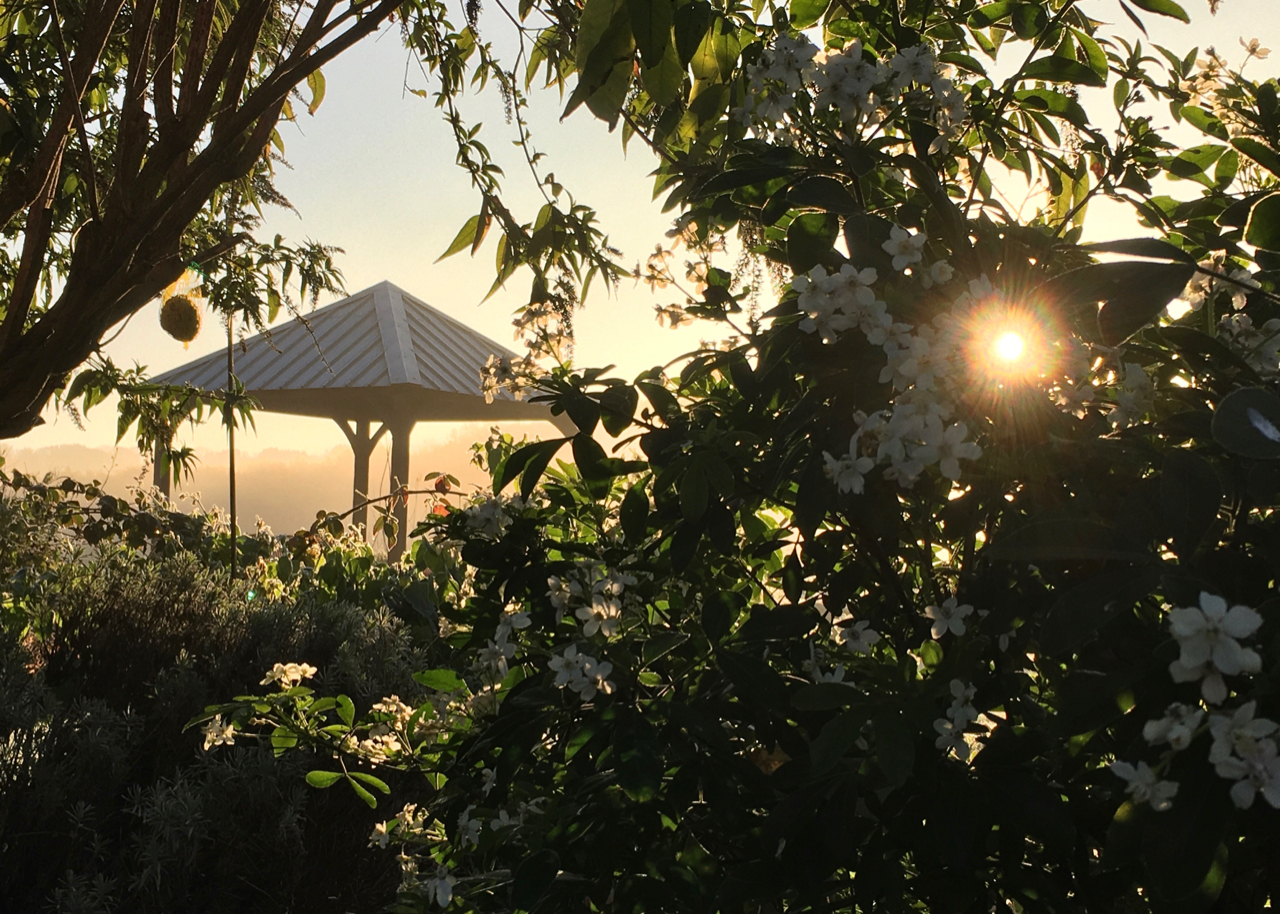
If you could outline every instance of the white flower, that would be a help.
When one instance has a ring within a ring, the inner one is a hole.
[[[202,731],[204,739],[203,747],[206,752],[212,747],[220,745],[234,745],[235,726],[232,722],[224,720],[220,713],[208,721]]]
[[[486,767],[481,770],[482,791],[482,795],[487,797],[493,788],[496,780],[496,772],[492,769]]]
[[[459,816],[457,822],[457,843],[464,848],[478,845],[483,826],[482,820],[472,818],[470,814],[476,808],[472,805],[466,808]]]
[[[437,867],[436,874],[423,882],[423,887],[428,897],[433,898],[441,908],[447,907],[451,902],[453,895],[453,888],[457,879],[450,874],[449,869],[446,865],[442,864]]]
[[[369,847],[376,845],[381,848],[385,848],[388,846],[390,835],[388,828],[389,823],[387,821],[376,823],[369,839]]]
[[[615,688],[614,684],[607,678],[612,669],[612,663],[605,661],[597,661],[593,658],[586,657],[581,671],[582,677],[581,681],[570,684],[578,692],[580,700],[587,701],[595,697],[598,692],[605,694],[611,694]]]
[[[874,630],[869,628],[869,620],[861,620],[852,624],[838,627],[835,633],[836,639],[854,654],[863,655],[870,655],[871,647],[881,639],[880,634]]]
[[[1260,46],[1259,38],[1251,38],[1246,42],[1242,36],[1239,40],[1241,45],[1246,51],[1247,55],[1246,59],[1255,58],[1262,60],[1267,58],[1271,52],[1270,49]]]
[[[576,645],[570,645],[562,655],[553,656],[548,663],[549,668],[555,672],[554,684],[559,687],[563,687],[582,674],[582,667],[586,657],[579,654]]]
[[[949,631],[958,636],[964,635],[966,631],[966,626],[963,620],[973,612],[973,606],[969,604],[958,604],[957,597],[949,597],[939,606],[927,606],[923,614],[933,621],[931,632],[933,640],[939,640]]]
[[[953,697],[953,702],[947,712],[947,716],[958,728],[963,729],[977,720],[978,713],[971,703],[977,688],[970,684],[966,685],[961,679],[953,679],[950,683],[950,691]]]
[[[1257,653],[1241,646],[1238,639],[1251,637],[1261,625],[1263,619],[1253,609],[1240,605],[1229,608],[1222,597],[1201,592],[1199,607],[1175,608],[1169,612],[1171,632],[1180,645],[1180,657],[1170,665],[1170,674],[1176,682],[1202,681],[1202,695],[1213,705],[1226,699],[1226,688],[1221,676],[1259,672],[1262,662]]]
[[[495,831],[518,826],[522,824],[519,816],[513,817],[504,809],[500,809],[496,818],[490,820],[490,828]]]
[[[961,761],[968,761],[972,750],[964,734],[965,725],[958,725],[950,719],[940,718],[935,720],[933,726],[938,735],[934,745],[945,752],[953,750]]]
[[[929,289],[936,285],[942,285],[950,281],[954,276],[954,268],[945,261],[937,261],[931,265],[928,271],[921,271],[918,278],[925,289]]]
[[[1172,799],[1178,792],[1177,782],[1159,780],[1147,763],[1140,761],[1136,767],[1129,763],[1118,760],[1112,763],[1110,767],[1113,772],[1127,782],[1126,792],[1139,805],[1147,803],[1157,812],[1167,811],[1172,805]]]
[[[1130,426],[1151,410],[1155,401],[1154,387],[1151,379],[1141,365],[1134,363],[1126,363],[1124,367],[1124,375],[1121,387],[1116,392],[1116,405],[1107,418],[1110,423],[1120,429]]]
[[[892,226],[890,233],[890,238],[882,244],[882,248],[892,257],[892,265],[894,270],[901,272],[909,266],[922,260],[922,250],[927,241],[927,237],[922,233],[913,234],[899,226]]]
[[[294,663],[276,663],[260,684],[268,685],[274,682],[279,682],[282,690],[287,690],[299,684],[302,680],[313,677],[318,671],[315,667],[305,663],[300,664]]]
[[[1144,726],[1143,735],[1148,744],[1155,745],[1167,742],[1173,750],[1178,751],[1185,750],[1192,740],[1204,717],[1204,710],[1179,703],[1169,704],[1162,718],[1148,721]]]
[[[894,87],[900,90],[914,83],[929,85],[935,76],[935,62],[931,48],[924,44],[903,49],[894,55],[889,64],[894,74]]]
[[[864,491],[865,475],[875,467],[875,460],[866,456],[855,457],[852,452],[837,459],[824,450],[825,473],[836,485],[840,493],[860,494]],[[856,437],[855,442],[851,447],[856,447]]]
[[[576,617],[583,621],[583,635],[591,638],[598,630],[607,638],[613,638],[618,632],[622,614],[620,600],[601,593],[593,595],[591,604],[577,609],[575,613]]]

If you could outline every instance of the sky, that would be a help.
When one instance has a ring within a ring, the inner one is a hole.
[[[260,237],[313,238],[345,249],[338,261],[351,294],[386,279],[512,349],[511,311],[527,300],[528,280],[518,273],[507,289],[481,304],[493,279],[493,234],[474,260],[463,254],[437,264],[436,259],[480,204],[466,174],[456,166],[450,130],[431,103],[405,90],[431,87],[404,49],[394,26],[359,44],[325,68],[327,95],[317,113],[281,127],[290,168],[280,170],[277,184],[299,212],[269,211]],[[638,140],[624,153],[619,138],[582,108],[561,122],[562,101],[554,91],[534,91],[530,111],[535,145],[548,156],[544,163],[577,199],[597,209],[601,227],[631,263],[643,260],[664,237],[672,219],[652,197],[654,157]],[[339,428],[327,420],[259,413],[256,431],[237,437],[241,517],[261,516],[278,531],[307,523],[318,508],[346,509],[350,503],[351,454]],[[576,365],[614,365],[625,378],[689,352],[711,331],[706,324],[672,331],[657,324],[653,307],[676,298],[627,281],[609,296],[598,283],[576,321]],[[10,468],[104,479],[119,492],[135,482],[142,462],[128,438],[116,449],[114,405],[97,406],[82,430],[66,416],[47,411],[45,425],[0,446]],[[1213,44],[1233,63],[1243,56],[1237,39],[1257,37],[1278,54],[1251,66],[1273,76],[1280,53],[1278,0],[1225,0],[1217,17],[1208,16],[1206,0],[1184,0],[1193,25],[1147,15],[1152,40],[1177,50]],[[209,323],[187,351],[159,328],[157,302],[134,316],[107,351],[121,364],[141,363],[155,374],[221,348],[225,337]],[[481,137],[507,173],[506,190],[518,218],[531,221],[541,203],[494,90],[466,98],[463,117],[485,124]],[[469,444],[488,435],[485,425],[421,425],[414,431],[413,476],[440,470],[483,481],[469,465]],[[184,436],[203,460],[187,488],[207,505],[226,503],[226,442],[222,428],[213,424]],[[1139,230],[1123,210],[1094,205],[1088,231],[1093,238],[1133,236]],[[1112,0],[1082,0],[1081,7],[1094,17],[1121,16]],[[491,9],[481,21],[482,36],[500,43],[505,32]],[[503,426],[516,434],[551,435],[551,425]],[[390,457],[383,451],[372,458],[373,475],[385,478]],[[1134,31],[1120,20],[1118,30]]]

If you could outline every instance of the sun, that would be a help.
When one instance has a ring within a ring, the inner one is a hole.
[[[1016,309],[1006,305],[982,310],[972,316],[967,326],[969,364],[978,376],[1000,385],[1025,382],[1042,375],[1048,367],[1046,361],[1048,355],[1045,328],[1037,315],[1027,309]]]
[[[1022,359],[1026,351],[1026,347],[1022,334],[1012,330],[1007,330],[998,334],[994,342],[993,353],[996,358],[1007,363],[1015,363]]]

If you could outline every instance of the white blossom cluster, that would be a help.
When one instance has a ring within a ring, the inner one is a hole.
[[[953,700],[946,713],[946,717],[934,720],[934,728],[938,735],[934,745],[945,752],[954,752],[961,761],[968,761],[973,748],[965,736],[965,731],[978,720],[978,714],[972,703],[977,689],[971,684],[967,684],[959,679],[953,679],[950,683],[950,690]]]
[[[857,417],[859,426],[845,455],[836,456],[824,451],[825,472],[841,492],[859,494],[864,490],[866,475],[877,465],[888,464],[884,476],[910,488],[927,468],[936,465],[943,476],[954,481],[961,476],[961,460],[979,459],[982,449],[969,439],[966,423],[949,421],[954,411],[944,392],[957,389],[960,322],[958,318],[976,300],[992,293],[989,281],[973,280],[969,289],[954,300],[951,310],[938,316],[931,324],[919,327],[893,321],[885,302],[876,296],[877,270],[870,268],[859,270],[847,264],[832,274],[820,265],[792,281],[799,309],[806,315],[798,325],[803,332],[818,333],[827,344],[846,331],[858,329],[871,345],[882,347],[887,359],[879,381],[892,384],[897,394],[891,409]],[[926,236],[895,227],[883,246],[893,259],[894,268],[903,272],[921,261]],[[932,284],[949,282],[954,272],[943,262],[920,272]]]
[[[809,647],[809,658],[801,663],[801,668],[815,684],[826,683],[838,683],[843,682],[846,671],[844,664],[836,664],[828,672],[822,668],[827,659],[825,651],[810,642]]]
[[[273,667],[266,675],[260,684],[267,685],[274,683],[279,683],[281,690],[286,691],[301,683],[302,680],[311,678],[318,672],[317,668],[305,663],[275,663]]]
[[[600,661],[589,655],[579,652],[576,645],[569,645],[562,654],[554,655],[547,665],[555,673],[554,684],[562,689],[567,687],[577,693],[580,700],[588,701],[594,698],[597,693],[610,694],[615,690],[615,684],[607,678],[612,670],[612,664],[607,661]]]
[[[949,76],[949,67],[939,65],[930,46],[924,44],[902,49],[888,60],[877,58],[857,38],[844,46],[822,51],[804,36],[783,35],[762,51],[758,62],[746,67],[747,89],[742,106],[733,110],[733,116],[760,137],[791,144],[800,130],[799,98],[807,97],[809,110],[834,112],[842,132],[849,136],[878,125],[901,106],[926,113],[940,133],[930,146],[931,154],[945,149],[952,138],[959,135],[968,116],[965,95]]]
[[[1180,648],[1180,656],[1169,665],[1170,673],[1175,682],[1200,681],[1203,698],[1210,704],[1220,704],[1227,698],[1228,690],[1223,677],[1259,672],[1262,661],[1256,652],[1241,645],[1239,641],[1251,637],[1263,623],[1261,617],[1254,609],[1241,605],[1229,607],[1223,597],[1201,592],[1198,607],[1175,608],[1169,613],[1171,631]]]
[[[1229,313],[1221,318],[1218,328],[1218,335],[1221,341],[1244,360],[1247,364],[1261,375],[1274,375],[1280,372],[1280,319],[1270,319],[1259,328],[1255,328],[1250,316],[1240,313]]]
[[[1170,628],[1181,654],[1169,667],[1174,682],[1200,681],[1202,699],[1211,706],[1223,703],[1229,694],[1223,677],[1261,671],[1261,659],[1253,649],[1242,646],[1239,641],[1252,637],[1262,625],[1261,615],[1246,605],[1229,606],[1224,598],[1202,591],[1198,606],[1171,609]],[[1210,713],[1207,728],[1212,738],[1208,759],[1219,776],[1235,782],[1229,792],[1237,808],[1249,809],[1260,792],[1272,807],[1280,809],[1280,750],[1274,737],[1280,727],[1275,721],[1255,716],[1257,701],[1249,701],[1230,713]],[[1205,728],[1205,708],[1175,702],[1167,707],[1162,717],[1145,723],[1142,736],[1150,746],[1168,745],[1168,755],[1186,750]],[[1149,804],[1155,811],[1169,810],[1178,791],[1178,783],[1163,779],[1146,762],[1130,763],[1118,760],[1111,764],[1112,771],[1127,782],[1126,791],[1136,804]]]
[[[505,392],[516,400],[521,400],[534,379],[542,376],[543,372],[531,355],[527,355],[519,359],[494,354],[490,356],[480,371],[481,391],[487,403],[493,403],[500,393]]]
[[[498,540],[512,521],[512,512],[523,509],[526,505],[525,501],[518,496],[506,497],[500,494],[480,495],[464,510],[465,522],[470,531],[487,539]]]
[[[493,638],[487,641],[485,646],[478,651],[475,667],[491,686],[503,681],[509,671],[509,661],[515,657],[517,646],[511,639],[514,632],[527,628],[532,624],[528,612],[507,608],[501,615]]]
[[[1214,301],[1220,292],[1230,293],[1233,310],[1239,311],[1246,306],[1248,293],[1261,287],[1248,270],[1240,268],[1230,269],[1224,252],[1217,252],[1209,258],[1199,263],[1197,272],[1191,277],[1179,298],[1193,311],[1199,311],[1205,303]],[[1220,280],[1219,275],[1228,278]]]
[[[1106,419],[1118,429],[1124,429],[1136,423],[1154,407],[1155,399],[1155,389],[1151,378],[1139,363],[1125,363],[1116,391],[1116,402]]]
[[[206,752],[213,747],[221,745],[234,745],[235,726],[231,721],[225,720],[221,714],[217,714],[207,722],[202,731],[203,739],[203,748]]]
[[[619,635],[624,610],[637,606],[638,597],[634,589],[638,579],[633,575],[598,565],[582,565],[562,577],[554,575],[548,578],[548,596],[557,613],[557,623],[569,612],[582,623],[582,636],[590,638],[599,633],[609,640]]]

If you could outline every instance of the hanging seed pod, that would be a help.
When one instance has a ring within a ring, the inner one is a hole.
[[[186,345],[198,335],[201,325],[201,315],[199,307],[187,295],[174,295],[163,302],[160,315],[160,322],[163,329],[173,337]]]

